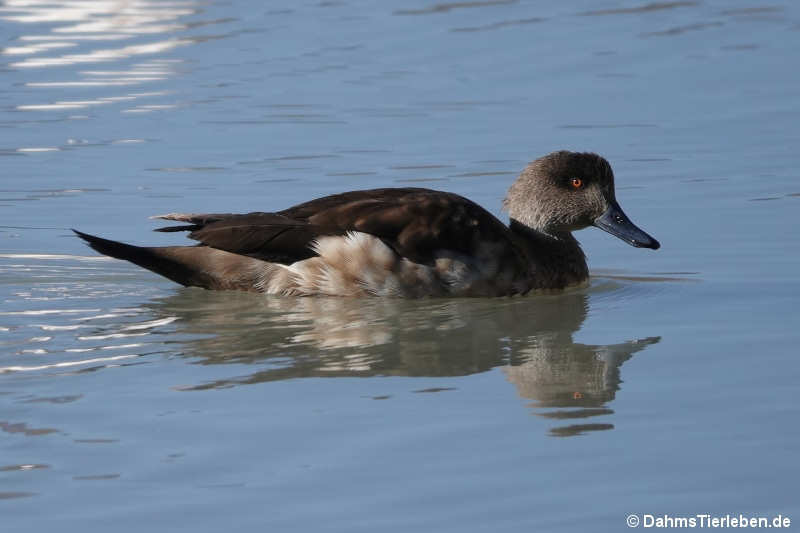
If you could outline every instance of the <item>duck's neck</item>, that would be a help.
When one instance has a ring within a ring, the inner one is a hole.
[[[588,268],[584,254],[578,242],[573,236],[571,232],[546,232],[529,227],[512,218],[509,226],[519,246],[523,251],[531,268],[532,289],[562,289],[585,282],[588,278]]]

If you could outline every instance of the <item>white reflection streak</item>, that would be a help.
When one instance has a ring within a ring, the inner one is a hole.
[[[140,69],[133,69],[131,70],[105,71],[81,71],[82,74],[90,76],[137,76],[146,75],[157,76],[169,74],[169,70],[159,69],[148,70]]]
[[[53,2],[46,0],[7,0],[0,9],[0,14],[9,13],[0,17],[0,19],[22,23],[73,22],[79,23],[94,22],[99,19],[113,23],[113,27],[122,27],[133,26],[173,19],[194,12],[191,2],[169,2],[155,3],[149,0],[131,1],[126,2],[94,0]]]
[[[174,39],[164,41],[139,45],[132,45],[117,49],[96,50],[85,54],[64,55],[59,57],[41,58],[32,58],[10,64],[11,67],[24,68],[58,66],[70,65],[80,63],[107,62],[126,58],[136,55],[161,53],[182,45],[190,44],[194,41],[188,39]]]
[[[101,105],[108,104],[120,101],[131,100],[143,97],[165,95],[164,91],[157,93],[140,93],[123,96],[109,97],[102,98],[95,100],[73,101],[59,101],[49,104],[34,104],[17,106],[16,109],[21,110],[31,111],[35,110],[40,111],[70,109],[78,109],[96,105]]]
[[[30,310],[20,311],[0,312],[0,315],[7,316],[31,316],[38,315],[61,314],[72,314],[96,311],[100,311],[100,309],[49,309],[47,310]]]
[[[170,109],[177,107],[177,106],[173,104],[167,105],[146,105],[138,106],[135,108],[122,110],[121,113],[149,113],[154,111]]]
[[[38,53],[46,50],[60,48],[64,48],[76,46],[76,43],[70,42],[50,42],[41,44],[17,47],[8,47],[3,49],[2,52],[5,55],[25,55]]]
[[[122,328],[125,330],[136,330],[147,329],[159,326],[166,325],[178,320],[178,317],[172,316],[161,319],[158,319],[129,326]]]
[[[50,104],[43,104],[21,105],[15,108],[19,110],[50,110],[73,109],[78,109],[87,107],[93,105],[97,105],[111,103],[110,101],[102,100],[94,100],[90,101],[61,101]]]
[[[145,336],[149,334],[149,332],[145,332],[141,333],[117,333],[102,335],[96,335],[78,336],[77,339],[82,341],[87,340],[102,340],[123,338],[132,337]]]
[[[105,34],[70,34],[69,37],[70,41],[106,41],[130,39],[136,35],[132,34],[112,33],[107,33]],[[28,42],[51,41],[58,41],[62,40],[66,37],[62,35],[54,35],[26,35],[18,37],[18,40]]]
[[[31,366],[14,366],[0,367],[0,373],[27,371],[33,371],[76,366],[88,364],[103,363],[124,359],[140,357],[138,354],[132,354],[128,355],[122,355],[89,359],[74,361],[68,361],[50,364]]]
[[[0,20],[21,24],[56,24],[48,34],[21,35],[15,39],[20,45],[0,48],[0,56],[26,56],[8,64],[11,68],[22,69],[50,68],[91,63],[114,62],[138,56],[165,53],[177,47],[193,43],[194,39],[173,37],[125,46],[94,49],[95,43],[126,40],[170,33],[187,29],[189,25],[177,23],[177,19],[197,13],[193,0],[156,2],[152,0],[130,0],[122,2],[115,0],[70,0],[55,2],[51,0],[6,0],[0,6]],[[37,88],[112,87],[136,85],[161,81],[174,73],[172,64],[180,61],[155,58],[127,70],[81,71],[78,79],[31,81],[25,86]],[[38,104],[18,105],[16,109],[26,111],[68,110],[109,103],[122,99],[137,98],[137,94],[128,96],[76,101],[64,100]],[[85,49],[75,53],[52,53],[61,49],[80,46]]]
[[[135,85],[151,81],[165,80],[165,77],[138,77],[136,78],[119,78],[112,80],[78,81],[64,82],[32,82],[24,84],[29,87],[51,88],[56,87],[83,87],[106,86],[124,86]]]

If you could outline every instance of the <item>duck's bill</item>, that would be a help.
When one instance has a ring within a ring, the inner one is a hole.
[[[606,211],[601,216],[594,220],[593,225],[619,238],[632,246],[644,248],[657,249],[660,247],[660,243],[652,237],[632,223],[619,206],[615,200]]]

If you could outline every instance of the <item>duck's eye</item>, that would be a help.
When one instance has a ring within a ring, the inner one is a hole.
[[[570,186],[574,189],[580,189],[583,185],[583,180],[579,178],[571,178],[570,182]]]

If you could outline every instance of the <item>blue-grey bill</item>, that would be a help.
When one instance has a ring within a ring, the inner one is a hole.
[[[593,225],[617,237],[635,247],[648,248],[656,250],[660,247],[660,243],[655,239],[639,228],[626,216],[615,200],[604,213],[594,221]]]

